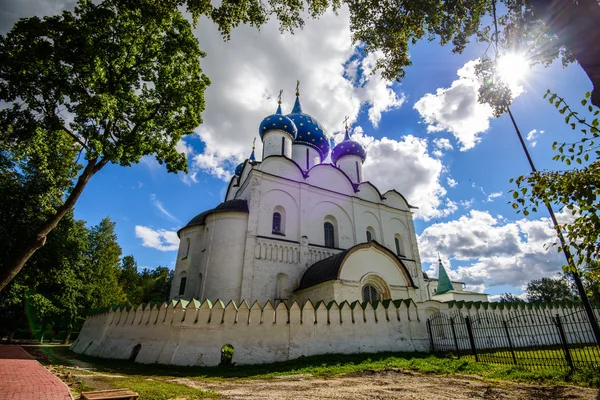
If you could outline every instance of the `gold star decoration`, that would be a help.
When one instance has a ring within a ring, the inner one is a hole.
[[[306,134],[310,136],[311,133],[310,132],[306,132],[308,133]]]
[[[282,117],[280,117],[279,120],[282,120]]]

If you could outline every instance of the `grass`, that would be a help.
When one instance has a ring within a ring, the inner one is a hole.
[[[468,357],[458,358],[450,354],[442,357],[426,353],[391,353],[311,356],[285,362],[264,365],[238,366],[234,365],[214,367],[183,367],[152,364],[138,364],[125,360],[112,360],[80,355],[70,352],[66,346],[48,346],[47,356],[52,364],[68,364],[75,359],[95,367],[95,373],[123,376],[123,378],[100,378],[102,382],[110,384],[115,387],[127,387],[140,393],[144,399],[162,399],[173,398],[174,393],[178,399],[218,398],[217,393],[201,391],[168,380],[183,377],[194,380],[267,379],[279,376],[299,374],[309,374],[316,377],[330,377],[343,374],[390,369],[404,369],[426,374],[445,374],[475,375],[485,379],[548,384],[573,384],[583,386],[600,387],[600,375],[597,369],[580,370],[573,373],[563,368],[524,369],[520,366],[479,363]]]

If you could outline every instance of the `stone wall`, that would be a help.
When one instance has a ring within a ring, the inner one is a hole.
[[[371,353],[389,351],[429,351],[429,342],[422,307],[409,300],[400,300],[369,303],[349,302],[327,304],[320,302],[314,306],[309,300],[301,308],[295,301],[289,308],[282,302],[275,307],[269,302],[262,308],[257,302],[250,306],[244,301],[238,306],[232,302],[228,304],[180,300],[154,305],[141,305],[136,308],[121,306],[88,317],[78,338],[70,348],[77,353],[107,358],[124,359],[130,358],[137,345],[140,351],[135,358],[135,362],[181,365],[214,366],[220,364],[222,347],[228,344],[234,347],[233,362],[239,364],[269,363],[294,359],[303,356],[333,353]]]

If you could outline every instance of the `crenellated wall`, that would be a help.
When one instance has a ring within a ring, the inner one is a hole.
[[[70,348],[77,353],[107,358],[128,359],[137,345],[142,345],[135,362],[160,364],[214,366],[220,364],[222,347],[227,344],[234,346],[233,362],[239,364],[269,363],[289,360],[304,356],[332,353],[371,353],[389,351],[427,351],[429,347],[426,327],[418,306],[410,300],[401,300],[370,303],[348,302],[327,304],[320,302],[314,305],[308,300],[301,308],[295,301],[289,308],[281,301],[275,308],[269,301],[262,308],[257,302],[250,306],[244,301],[238,306],[232,302],[225,305],[220,301],[213,303],[181,300],[163,304],[141,305],[136,308],[114,307],[108,311],[88,317],[78,338]]]

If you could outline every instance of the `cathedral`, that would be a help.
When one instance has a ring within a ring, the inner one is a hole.
[[[171,300],[215,300],[266,304],[320,302],[367,301],[409,299],[418,302],[433,300],[444,302],[454,300],[487,301],[487,295],[465,291],[463,282],[451,282],[440,261],[439,279],[431,279],[422,271],[413,220],[413,207],[396,189],[383,193],[363,176],[363,167],[367,154],[363,146],[351,138],[347,125],[343,141],[335,144],[318,120],[303,111],[298,90],[291,114],[283,115],[280,96],[276,112],[264,118],[258,127],[263,146],[261,162],[255,158],[254,146],[248,159],[238,165],[228,187],[224,202],[195,216],[178,233],[180,241],[171,293]]]

